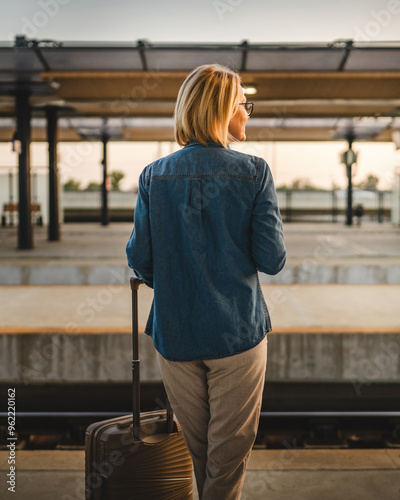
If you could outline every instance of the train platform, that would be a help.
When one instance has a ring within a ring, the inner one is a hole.
[[[104,285],[11,285],[0,287],[0,302],[2,306],[0,333],[0,381],[73,382],[118,382],[129,381],[131,377],[131,294],[128,280],[121,282],[116,278],[114,282]],[[263,284],[262,289],[267,302],[272,320],[273,331],[268,334],[268,379],[272,381],[311,380],[365,382],[396,381],[400,380],[400,327],[398,307],[400,294],[400,285],[361,285]],[[139,341],[142,363],[142,381],[154,382],[161,380],[154,350],[150,337],[143,334],[154,291],[143,285],[139,290]]]
[[[400,229],[389,224],[366,223],[349,228],[340,224],[294,224],[285,225],[285,239],[288,251],[288,262],[285,270],[276,277],[262,277],[262,286],[272,319],[273,330],[268,337],[267,381],[279,383],[309,381],[344,382],[353,402],[366,394],[368,387],[380,382],[397,384],[400,379],[400,326],[398,308],[400,293]],[[29,391],[34,385],[88,383],[128,383],[131,379],[131,311],[129,278],[133,273],[127,268],[124,250],[132,225],[119,222],[104,228],[97,224],[70,224],[62,226],[62,241],[48,242],[45,228],[35,228],[35,249],[28,251],[16,250],[16,229],[4,228],[0,230],[0,301],[2,311],[0,330],[0,381],[3,386],[12,382]],[[293,441],[284,450],[254,449],[247,470],[242,500],[343,500],[375,499],[396,500],[400,499],[400,449],[299,449]],[[17,451],[16,494],[7,491],[8,451],[0,451],[0,498],[51,500],[84,500],[84,450],[33,450],[21,449]],[[143,285],[139,292],[140,353],[142,382],[157,382],[161,380],[151,340],[143,331],[152,300],[152,291]]]
[[[261,282],[266,283],[377,284],[400,284],[400,228],[389,223],[366,222],[359,226],[346,226],[341,223],[292,223],[284,224],[285,241],[288,252],[287,264],[282,272],[275,276],[268,276],[261,274]],[[30,250],[18,250],[16,228],[0,228],[0,284],[30,284],[34,285],[47,284],[102,284],[112,282],[116,275],[122,280],[126,279],[130,271],[126,266],[125,247],[133,226],[129,223],[113,223],[105,227],[92,223],[71,224],[61,225],[61,240],[57,242],[47,242],[47,229],[43,227],[34,227],[34,248]]]
[[[242,500],[331,500],[374,500],[378,499],[397,500],[400,496],[400,449],[311,450],[297,449],[293,443],[284,450],[253,450],[247,469],[242,496]],[[17,450],[16,459],[15,493],[8,491],[6,475],[9,471],[8,451],[0,451],[0,467],[2,479],[0,486],[0,498],[4,499],[24,500],[31,497],[37,500],[84,500],[84,483],[85,479],[84,450]],[[192,500],[199,500],[196,491]]]

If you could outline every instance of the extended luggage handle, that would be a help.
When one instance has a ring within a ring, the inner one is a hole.
[[[133,357],[132,362],[133,400],[133,435],[134,441],[140,441],[140,370],[139,347],[139,331],[138,308],[138,290],[140,285],[144,283],[141,279],[134,277],[130,277],[130,284],[132,292],[132,337]],[[167,433],[169,434],[173,432],[173,412],[169,401],[167,397],[166,407],[167,413]]]

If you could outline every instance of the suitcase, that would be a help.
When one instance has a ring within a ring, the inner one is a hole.
[[[133,357],[132,365],[133,379],[133,414],[91,424],[86,430],[85,441],[85,500],[122,500],[127,499],[192,500],[192,462],[184,442],[178,421],[174,420],[172,411],[168,401],[166,410],[140,413],[140,363],[138,353],[138,289],[142,281],[132,277],[130,281],[132,292],[132,323]]]

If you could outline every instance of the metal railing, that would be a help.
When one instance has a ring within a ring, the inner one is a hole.
[[[102,195],[100,190],[86,191],[67,191],[62,192],[62,208],[64,216],[64,222],[94,222],[100,220],[101,212]],[[133,221],[133,215],[137,197],[136,193],[113,190],[108,192],[108,206],[109,216],[111,221]]]
[[[284,222],[343,222],[346,216],[347,194],[346,190],[333,190],[329,191],[317,190],[277,190],[277,194],[280,211]],[[371,220],[381,222],[390,220],[393,196],[391,191],[369,191],[354,189],[353,194],[353,206],[355,219],[357,213],[356,206],[362,206],[363,220]],[[86,215],[100,213],[101,205],[101,191],[64,191],[62,197],[62,204],[66,221],[70,220],[73,213],[75,220]],[[131,192],[109,191],[109,205],[110,213],[114,215],[113,220],[125,220],[128,216],[130,221],[136,202],[137,195]]]
[[[277,190],[278,200],[280,210],[284,222],[341,222],[345,220],[347,201],[347,192],[343,190],[320,191],[318,190]],[[390,220],[392,203],[392,191],[365,191],[355,189],[353,192],[353,214],[356,218],[357,211],[356,208],[362,206],[362,218],[369,220],[375,220],[379,222],[386,220]]]

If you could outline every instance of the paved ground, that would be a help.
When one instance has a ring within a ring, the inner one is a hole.
[[[327,258],[345,259],[374,258],[393,258],[400,259],[400,227],[396,227],[389,223],[378,224],[372,221],[359,226],[349,227],[339,223],[290,223],[284,225],[285,242],[287,246],[289,259],[304,258],[312,256],[316,252],[320,254],[324,253]],[[81,223],[83,224],[64,224],[61,228],[61,240],[57,242],[47,242],[47,229],[43,227],[34,227],[34,242],[35,248],[31,250],[17,250],[17,234],[15,228],[0,228],[0,258],[29,259],[33,258],[48,259],[88,259],[125,259],[125,247],[130,235],[133,225],[129,223],[112,223],[108,226],[104,227],[98,224]]]
[[[275,276],[260,275],[261,283],[356,284],[400,284],[400,228],[388,224],[368,223],[360,227],[356,226],[350,228],[341,224],[293,224],[284,225],[285,239],[288,252],[287,262],[283,271]],[[129,274],[125,254],[125,247],[132,229],[132,224],[124,223],[114,223],[105,228],[97,224],[67,224],[62,227],[62,239],[58,242],[48,242],[46,228],[35,228],[35,247],[31,250],[16,250],[17,236],[15,228],[0,228],[0,284],[12,285],[67,284],[77,285],[86,284],[105,284],[114,282],[116,275],[121,282],[127,281]]]
[[[392,333],[400,333],[400,285],[261,285],[272,318],[274,332],[343,333],[351,332]],[[130,288],[127,282],[122,283],[117,280],[106,285],[72,285],[6,286],[0,287],[1,322],[0,332],[63,332],[69,325],[83,332],[130,332],[131,320]],[[150,309],[153,291],[143,285],[139,291],[140,314],[139,319],[141,329],[143,329]]]
[[[400,299],[400,228],[389,224],[367,223],[360,226],[348,227],[342,224],[292,224],[284,225],[285,239],[288,251],[287,281],[283,270],[283,283],[276,286],[264,283],[263,287],[275,329],[336,327],[359,328],[399,328],[398,304]],[[3,309],[1,327],[29,328],[63,327],[68,319],[81,327],[96,328],[120,327],[129,329],[130,317],[128,278],[132,274],[126,264],[125,246],[133,226],[127,223],[113,223],[106,227],[95,224],[67,224],[62,227],[62,238],[60,242],[48,242],[45,228],[35,228],[35,248],[31,250],[16,250],[16,229],[4,228],[0,229],[0,283],[7,283],[6,277],[19,273],[23,276],[29,263],[30,286],[12,286],[0,287],[0,303]],[[151,299],[151,291],[141,287],[141,323],[143,327]],[[33,286],[34,283],[55,283],[60,276],[63,283],[72,283],[69,287],[54,285],[49,287]],[[80,283],[79,273],[86,275],[86,280],[91,286],[73,285],[74,281]],[[325,284],[319,287],[319,283],[331,283],[335,271],[336,277],[345,276],[340,284]],[[298,262],[296,283],[292,275],[290,262]],[[349,279],[358,276],[365,280],[363,285],[347,284],[361,282]],[[390,278],[379,280],[383,273]],[[394,283],[385,286],[377,283]]]

